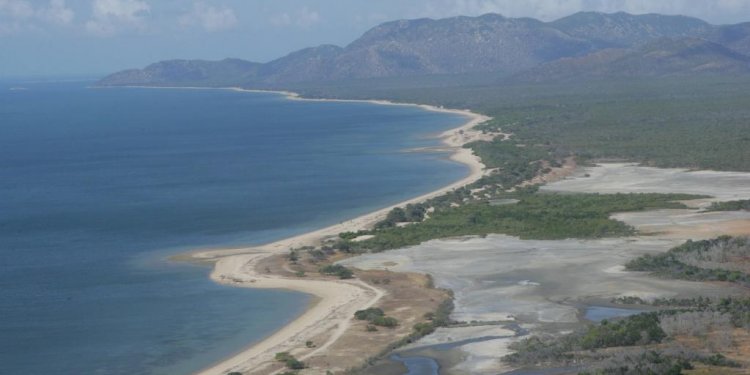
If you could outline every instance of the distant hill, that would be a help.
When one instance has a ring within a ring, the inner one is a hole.
[[[516,72],[559,57],[575,56],[592,50],[590,44],[585,40],[570,36],[537,20],[506,18],[493,13],[478,17],[457,17],[439,20],[425,19],[389,22],[373,28],[344,49],[333,62],[337,68],[333,78],[362,78],[420,74],[449,74],[497,71]]]
[[[665,38],[697,37],[707,35],[713,30],[713,26],[701,20],[683,16],[671,16],[656,14],[633,15],[623,12],[610,14],[597,12],[580,12],[550,23],[550,25],[574,37],[585,39],[593,43],[600,48],[626,48],[636,46],[655,39]]]
[[[169,85],[277,87],[295,83],[371,78],[498,72],[517,79],[534,81],[569,79],[574,77],[635,76],[654,76],[688,74],[747,74],[747,56],[750,52],[750,23],[717,27],[695,18],[654,14],[638,15],[615,13],[582,12],[551,22],[544,22],[529,18],[507,18],[493,13],[477,17],[456,17],[437,20],[427,19],[393,21],[376,26],[346,47],[326,45],[301,50],[267,63],[256,63],[235,59],[216,61],[188,60],[169,60],[150,65],[145,68],[118,72],[102,79],[100,85]]]
[[[255,63],[237,59],[225,59],[220,61],[188,60],[174,60],[164,61],[152,64],[143,69],[135,69],[118,72],[104,78],[98,83],[105,86],[140,85],[152,86],[173,85],[179,85],[184,86],[189,85],[204,86],[210,82],[212,86],[229,86],[255,79],[264,64]]]
[[[708,38],[709,39],[718,43],[726,46],[739,53],[750,55],[750,22],[733,25],[728,25],[717,28],[709,33]]]
[[[660,77],[680,75],[735,74],[750,74],[750,58],[718,44],[704,39],[690,38],[671,39],[663,38],[633,49],[604,49],[582,57],[566,58],[543,64],[510,78],[509,81],[533,81],[537,82],[558,81],[567,81],[591,77],[608,77],[617,78],[640,77]]]

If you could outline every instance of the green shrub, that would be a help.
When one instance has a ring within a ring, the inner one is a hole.
[[[376,318],[385,316],[383,310],[379,308],[368,308],[368,309],[356,311],[354,315],[356,319],[361,320],[373,321]]]
[[[349,279],[353,277],[353,272],[347,268],[341,265],[334,264],[332,265],[327,265],[320,268],[320,273],[328,275],[333,275],[337,276],[341,279]]]
[[[420,337],[428,335],[434,332],[436,328],[435,329],[435,325],[431,322],[427,323],[428,322],[422,322],[415,324],[413,327],[414,332]]]
[[[387,327],[391,328],[398,325],[398,320],[392,317],[387,317],[381,308],[369,308],[368,309],[356,311],[354,315],[356,319],[361,320],[365,320],[371,323],[371,325]]]
[[[371,322],[373,325],[386,327],[391,328],[398,326],[398,320],[392,317],[381,316],[373,319]]]
[[[721,236],[715,239],[696,241],[689,240],[683,244],[673,248],[665,253],[653,255],[648,254],[629,261],[626,265],[626,269],[633,271],[640,271],[651,272],[657,275],[671,278],[701,281],[725,281],[750,284],[750,275],[739,271],[720,268],[703,268],[687,263],[691,259],[701,259],[722,253],[724,258],[730,258],[734,255],[746,256],[750,255],[750,240],[744,237]]]
[[[292,359],[285,362],[287,368],[295,370],[298,370],[306,368],[306,367],[305,363],[296,359]]]
[[[597,326],[591,328],[580,338],[579,343],[582,349],[594,349],[621,346],[629,346],[654,343],[658,343],[666,337],[666,334],[659,325],[659,319],[657,313],[643,313],[613,322],[603,321]]]
[[[287,368],[294,370],[304,369],[307,366],[301,361],[297,360],[294,356],[287,352],[280,352],[275,354],[275,361],[283,362]]]
[[[711,206],[706,211],[739,211],[741,210],[750,211],[750,200],[737,200],[739,201],[716,202],[712,203]]]

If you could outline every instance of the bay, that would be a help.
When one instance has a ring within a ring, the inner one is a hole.
[[[299,315],[311,300],[308,296],[293,292],[232,288],[213,284],[208,278],[209,268],[168,261],[169,256],[189,250],[265,243],[339,222],[443,186],[466,175],[466,167],[447,160],[446,153],[410,151],[439,144],[434,135],[467,121],[463,116],[431,112],[414,107],[358,103],[295,101],[273,93],[248,93],[225,90],[153,89],[91,89],[88,82],[41,83],[3,82],[0,86],[0,373],[173,374],[188,373],[201,369],[265,337]]]

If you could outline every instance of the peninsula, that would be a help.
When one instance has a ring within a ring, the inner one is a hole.
[[[413,366],[451,374],[493,374],[519,370],[590,374],[683,373],[742,373],[750,367],[748,268],[750,216],[743,203],[750,198],[750,143],[746,103],[750,102],[750,28],[745,24],[719,26],[684,16],[614,14],[583,12],[550,22],[496,15],[394,21],[375,27],[345,48],[327,45],[305,49],[262,65],[235,59],[216,61],[172,60],[113,74],[99,81],[99,86],[195,87],[246,90],[278,90],[294,100],[369,100],[382,104],[419,103],[424,109],[464,114],[469,122],[440,136],[454,160],[468,165],[469,176],[439,190],[321,230],[256,247],[193,252],[184,258],[213,263],[212,280],[241,287],[294,289],[314,295],[315,300],[303,315],[268,338],[200,374],[261,374],[294,371],[303,374],[350,373],[377,374],[405,373]]]

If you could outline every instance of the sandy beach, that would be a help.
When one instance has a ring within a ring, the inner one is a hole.
[[[265,372],[272,365],[274,354],[283,351],[293,351],[297,348],[305,348],[306,339],[331,331],[331,337],[326,343],[299,357],[302,360],[326,350],[348,326],[347,322],[356,310],[370,307],[379,301],[384,292],[357,280],[340,281],[293,279],[258,274],[255,270],[257,262],[268,255],[267,251],[258,253],[229,256],[218,260],[211,275],[212,280],[220,283],[244,287],[271,289],[290,289],[314,295],[316,300],[304,314],[269,337],[234,356],[199,373],[204,374],[223,374],[229,371],[246,371],[251,369],[255,372]]]
[[[374,305],[384,296],[384,291],[357,280],[335,280],[297,279],[258,273],[256,267],[258,262],[270,256],[287,253],[289,249],[315,245],[342,232],[368,229],[384,218],[391,209],[411,203],[418,203],[472,183],[484,175],[485,169],[479,158],[462,145],[478,140],[488,140],[499,134],[486,134],[472,129],[477,125],[490,119],[486,116],[463,110],[446,109],[427,105],[407,104],[370,100],[306,99],[292,92],[277,92],[292,100],[355,102],[365,102],[383,105],[412,106],[435,112],[450,113],[466,116],[468,121],[460,127],[446,131],[439,136],[444,145],[439,149],[452,152],[451,160],[467,165],[469,172],[464,178],[439,189],[341,223],[260,246],[241,248],[198,251],[179,257],[204,262],[215,262],[211,278],[216,282],[239,287],[289,289],[313,295],[317,298],[302,315],[272,335],[233,356],[199,372],[200,375],[224,374],[233,371],[253,373],[273,373],[278,365],[274,359],[275,352],[291,352],[301,360],[314,356],[321,356],[348,328],[354,312]],[[322,334],[326,335],[326,340],[312,348],[305,348],[306,341]],[[258,92],[239,88],[227,88],[235,91]]]

